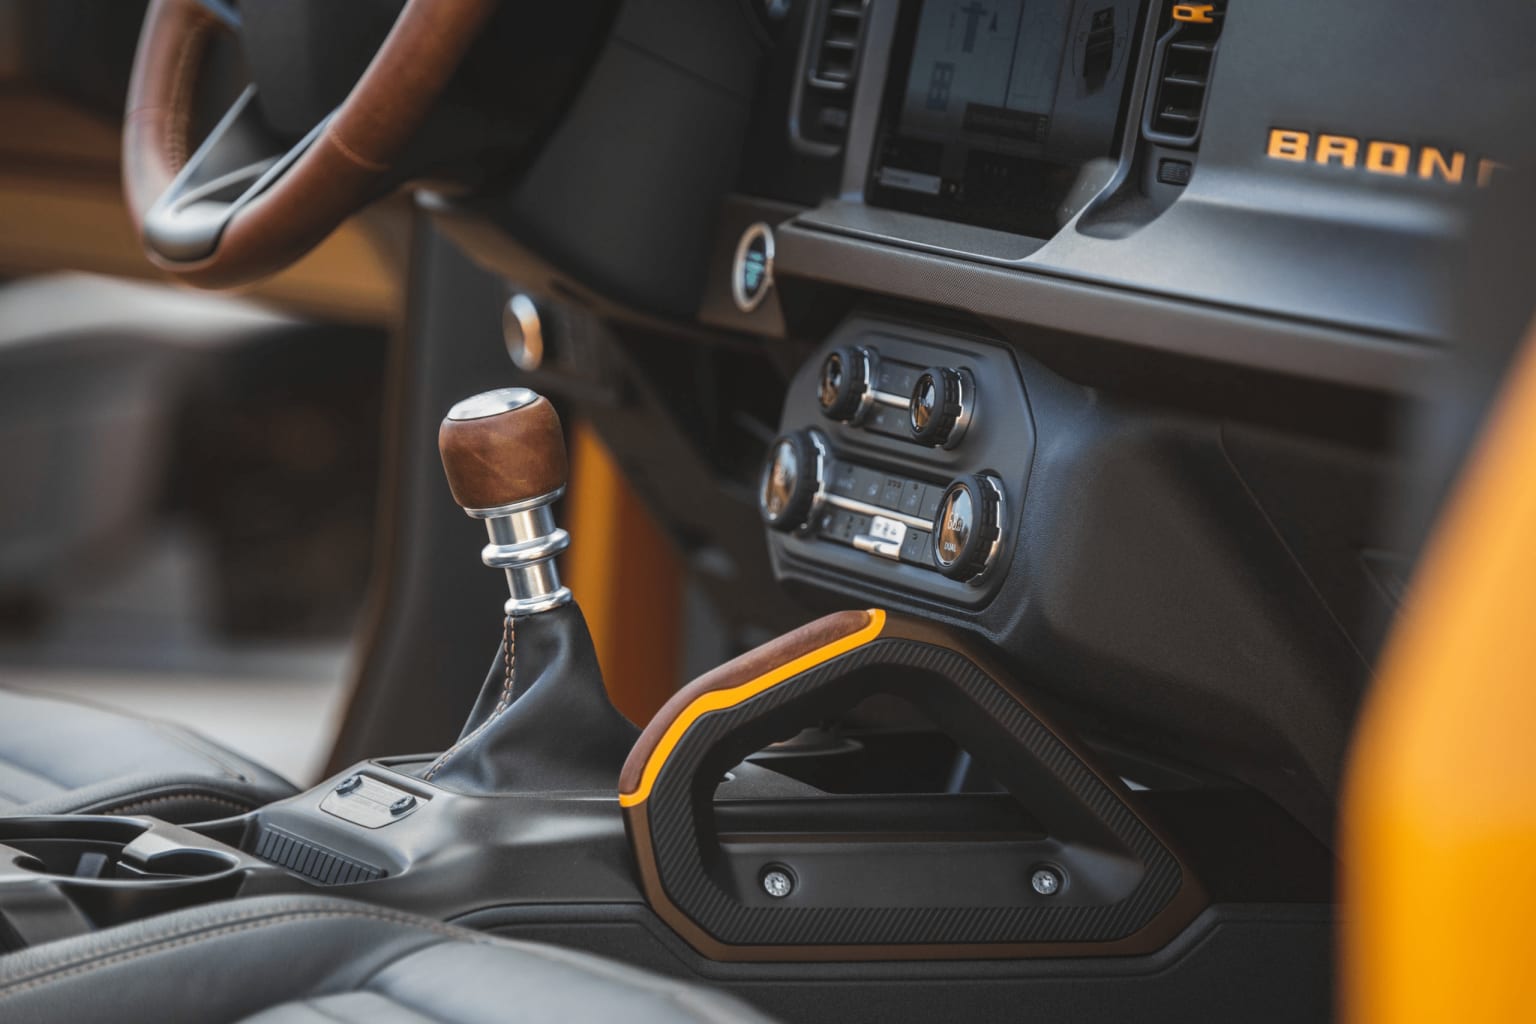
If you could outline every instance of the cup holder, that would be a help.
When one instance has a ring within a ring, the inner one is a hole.
[[[237,851],[189,829],[147,819],[64,815],[54,816],[0,818],[0,952],[172,910],[230,898],[241,892],[254,865]]]
[[[220,875],[236,868],[240,862],[232,855],[209,850],[178,850],[149,856],[146,861],[147,868],[143,869],[121,864],[119,877],[162,877],[199,878]],[[125,870],[133,875],[123,874]]]
[[[127,819],[58,817],[54,818],[0,820],[0,847],[12,849],[11,863],[14,868],[31,873],[78,881],[189,879],[210,878],[235,870],[240,863],[234,854],[210,849],[187,848],[153,841],[148,823]]]
[[[239,867],[239,858],[231,852],[182,846],[160,840],[145,822],[128,819],[77,817],[0,819],[0,846],[12,850],[11,865],[23,871],[75,881],[201,879],[227,874]]]

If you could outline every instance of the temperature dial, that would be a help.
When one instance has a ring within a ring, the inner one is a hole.
[[[821,449],[810,432],[797,432],[780,437],[773,444],[761,478],[758,496],[759,511],[765,523],[773,529],[788,531],[802,527],[811,519],[821,496],[822,484]]]
[[[935,563],[944,575],[962,581],[978,582],[994,565],[1001,545],[1002,487],[994,477],[987,475],[974,475],[956,479],[945,492],[934,520],[933,529]]]
[[[818,387],[818,400],[824,414],[832,419],[852,423],[862,420],[873,400],[873,384],[877,371],[877,357],[872,350],[858,346],[843,346],[833,349],[826,357],[822,366]]]
[[[970,422],[975,390],[973,380],[968,372],[946,367],[934,367],[923,371],[917,378],[910,398],[909,423],[913,440],[930,447],[954,447],[962,438]]]

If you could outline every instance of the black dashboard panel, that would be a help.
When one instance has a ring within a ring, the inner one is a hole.
[[[1157,184],[1154,162],[1173,150],[1144,139],[1144,118],[1126,118],[1115,170],[1072,220],[1047,238],[1019,232],[1002,217],[974,229],[875,206],[882,197],[865,186],[879,171],[879,148],[849,149],[841,195],[795,218],[792,228],[1040,276],[1097,284],[1106,303],[1136,292],[1423,346],[1450,341],[1456,304],[1454,266],[1462,259],[1467,207],[1480,182],[1498,188],[1499,165],[1525,163],[1535,140],[1510,135],[1508,124],[1528,123],[1536,103],[1536,71],[1528,60],[1526,41],[1536,36],[1536,9],[1507,3],[1466,11],[1431,2],[1340,4],[1317,0],[1276,5],[1234,0],[1227,9],[1203,102],[1197,146],[1186,149],[1187,185]],[[877,134],[891,77],[904,74],[898,50],[866,52],[850,137]],[[1132,80],[1129,109],[1143,111],[1161,68],[1153,67],[1161,21],[1149,15]],[[908,273],[882,275],[890,293],[952,306],[956,297],[924,286],[936,263],[908,260]],[[779,273],[831,283],[838,271],[821,261],[799,267],[795,247],[785,247]],[[880,39],[880,20],[898,23],[900,6],[872,0],[868,38]],[[1301,150],[1271,140],[1276,130],[1305,135]],[[852,265],[861,249],[845,246],[835,264]]]
[[[1392,550],[1377,514],[1393,477],[1366,451],[1123,400],[1076,384],[982,336],[857,315],[834,331],[791,381],[781,424],[784,438],[814,438],[821,457],[818,494],[790,521],[767,531],[775,575],[807,604],[833,607],[875,604],[960,626],[987,638],[1026,680],[1063,701],[1057,713],[1097,736],[1134,741],[1177,760],[1212,756],[1321,833],[1326,832],[1349,724],[1388,607],[1362,558]],[[914,444],[902,415],[890,430],[870,413],[857,425],[828,414],[821,397],[826,362],[862,349],[877,351],[891,381],[926,363],[967,370],[976,383],[971,423],[953,448]],[[976,579],[956,580],[937,570],[937,548],[905,545],[944,526],[948,513],[931,501],[911,522],[900,514],[911,484],[932,488],[979,477],[996,481],[1001,498],[995,563]],[[882,516],[906,527],[893,551],[877,551]],[[764,495],[791,482],[774,480],[772,453]]]

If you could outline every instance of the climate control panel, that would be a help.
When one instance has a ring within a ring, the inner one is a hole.
[[[765,523],[775,530],[799,533],[894,561],[937,571],[954,580],[977,582],[995,565],[1000,547],[1004,500],[1002,483],[993,475],[977,474],[942,485],[832,458],[827,438],[814,428],[781,437],[774,443],[760,483],[759,506]]]
[[[987,341],[862,317],[845,323],[797,374],[786,403],[780,436],[771,444],[760,479],[758,502],[780,578],[863,596],[889,588],[975,607],[991,598],[1007,558],[1033,455],[1034,431],[1024,387],[1010,351]]]

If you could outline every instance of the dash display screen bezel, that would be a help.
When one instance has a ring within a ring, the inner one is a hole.
[[[930,152],[936,144],[903,136],[902,119],[925,0],[905,0],[899,12],[881,104],[878,128],[865,182],[865,199],[867,204],[1044,239],[1052,237],[1076,211],[1067,207],[1067,200],[1097,176],[1106,179],[1119,160],[1140,64],[1140,50],[1151,0],[1140,0],[1133,20],[1126,26],[1125,52],[1120,60],[1118,103],[1113,128],[1107,132],[1103,152],[1074,163],[1016,155],[975,145],[966,145],[967,174],[960,178],[942,177],[938,193],[930,194],[892,186],[883,180],[883,172],[924,160],[903,159],[903,147],[921,147]]]

